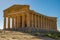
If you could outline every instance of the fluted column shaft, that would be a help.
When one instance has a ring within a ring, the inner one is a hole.
[[[39,22],[40,28],[41,30],[41,14],[39,17]]]
[[[47,29],[46,26],[46,16],[45,19],[45,29]]]
[[[46,17],[46,29],[48,29],[47,26],[47,21],[48,21]]]
[[[36,29],[37,27],[37,19],[36,18],[37,18],[35,14],[35,27]]]
[[[56,19],[55,24],[55,31],[57,31],[57,22],[56,24],[57,20]]]
[[[51,30],[51,23],[49,18],[49,30]]]
[[[12,27],[14,30],[14,18],[12,18]]]
[[[25,18],[25,16],[22,12],[22,28],[25,27],[25,22],[24,24]]]
[[[57,22],[53,21],[53,30],[56,31],[56,23]]]
[[[50,31],[51,29],[51,21],[49,19],[50,23]]]
[[[8,29],[10,29],[10,17],[8,17]]]
[[[4,29],[6,29],[6,17],[4,17]]]
[[[49,19],[47,17],[47,26],[48,32],[50,30],[49,25]]]
[[[42,28],[42,14],[41,16],[41,30]]]
[[[17,29],[17,17],[15,17],[15,29]]]
[[[43,19],[44,19],[42,15],[42,28],[43,30],[44,28],[44,20]]]
[[[33,14],[33,25],[35,29],[35,14]]]
[[[45,16],[43,20],[44,22],[44,29],[47,29],[45,28],[46,26],[45,22],[46,24],[45,20]]]
[[[30,25],[30,14],[29,13],[25,13],[27,14],[27,26],[28,30],[26,31],[31,32]]]
[[[40,29],[40,18],[38,14],[38,29]]]
[[[20,16],[20,28],[22,28],[22,16]]]
[[[27,27],[30,27],[30,16],[28,12],[27,15]]]
[[[48,18],[48,30],[50,30],[50,28],[49,23],[50,23]]]
[[[19,21],[19,16],[17,16],[17,21],[16,19],[17,23],[17,30],[19,27],[19,23],[18,19]]]
[[[38,15],[36,15],[36,23],[37,27],[36,25],[37,32],[39,30],[38,27],[39,29],[38,24]]]
[[[34,26],[33,19],[33,13],[31,19],[32,17],[32,27],[34,27],[33,24]]]
[[[36,27],[38,31],[38,15],[36,15],[36,19],[37,25]]]
[[[20,28],[20,16],[18,16],[18,28]]]
[[[42,18],[43,23],[42,27],[43,25],[43,29],[45,29],[44,20],[44,15]]]

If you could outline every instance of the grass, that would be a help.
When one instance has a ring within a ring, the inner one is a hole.
[[[42,37],[47,37],[51,38],[56,39],[60,38],[60,34],[58,33],[46,33],[34,32],[33,35],[37,36],[41,36],[42,34]]]
[[[60,33],[59,32],[51,33],[52,32],[47,33],[37,32],[39,31],[31,33],[33,35],[38,36],[47,37],[51,38],[56,39],[60,38]],[[16,39],[20,37],[12,37],[12,39]],[[3,36],[1,36],[1,38],[6,38]],[[0,34],[3,35],[8,33],[3,33],[5,34]],[[29,33],[27,30],[26,33]],[[1,31],[0,31],[1,33],[3,32]],[[22,35],[21,33],[20,35]]]
[[[55,39],[56,39],[60,38],[60,34],[56,33],[47,33],[45,36]]]

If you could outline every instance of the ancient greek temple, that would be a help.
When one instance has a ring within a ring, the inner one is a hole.
[[[4,29],[15,29],[15,30],[24,30],[25,31],[26,30],[26,31],[42,31],[42,30],[47,30],[47,31],[56,31],[57,30],[57,17],[50,17],[39,13],[34,11],[34,10],[31,10],[29,9],[30,6],[29,5],[14,5],[4,10]],[[8,28],[6,28],[7,21],[8,21]],[[12,19],[12,22],[10,23],[11,20],[10,19]],[[12,24],[12,26],[9,25]],[[6,20],[8,20],[6,21]],[[7,19],[8,18],[8,19]]]

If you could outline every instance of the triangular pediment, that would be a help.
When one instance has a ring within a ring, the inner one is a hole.
[[[19,11],[21,9],[25,8],[29,8],[29,5],[13,5],[8,8],[3,11],[7,11],[5,12],[9,13],[13,11]]]

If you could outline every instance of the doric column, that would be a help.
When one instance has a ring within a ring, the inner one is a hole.
[[[15,28],[14,25],[14,18],[12,18],[12,28],[14,29]]]
[[[55,31],[57,31],[57,20],[56,18],[55,25]]]
[[[6,29],[6,17],[4,17],[4,29]]]
[[[42,17],[42,29],[44,29],[44,25],[43,16]]]
[[[51,23],[52,23],[51,26],[52,24],[52,31],[53,31],[53,19]]]
[[[16,19],[17,23],[17,30],[19,27],[19,16],[17,16],[17,21]]]
[[[32,26],[32,13],[29,14],[30,18],[29,16],[30,20],[30,29]]]
[[[19,16],[16,16],[15,21],[15,25],[16,27],[14,28],[18,29],[19,27]]]
[[[36,29],[37,27],[37,19],[36,18],[37,18],[35,14],[35,27]]]
[[[30,16],[28,12],[27,15],[27,27],[30,27]]]
[[[46,17],[46,28],[49,29],[47,28],[48,24],[47,25],[48,21]]]
[[[15,29],[17,29],[17,17],[15,17]]]
[[[54,30],[55,26],[54,24],[55,24],[53,20],[53,29],[54,31],[55,29]]]
[[[31,32],[30,25],[30,13],[26,13],[27,15],[27,31],[30,32]]]
[[[22,28],[22,16],[20,16],[20,28]]]
[[[52,23],[50,18],[50,29],[52,32]]]
[[[43,15],[42,20],[43,24],[42,22],[42,27],[45,31],[45,20]]]
[[[49,17],[48,19],[48,24],[47,22],[48,26],[47,25],[48,29],[49,30],[50,30],[49,21]]]
[[[45,30],[46,28],[46,16],[45,18]]]
[[[19,29],[21,26],[21,17],[19,15]]]
[[[8,29],[10,29],[10,17],[8,17]]]
[[[42,25],[43,23],[42,28],[45,29],[44,24],[44,15],[42,18]]]
[[[46,28],[46,16],[44,21],[45,23],[44,22],[45,25],[45,30]]]
[[[54,19],[53,22],[53,31],[56,31],[56,23]]]
[[[22,28],[25,27],[25,22],[24,24],[25,18],[25,16],[23,12],[22,14]]]
[[[35,14],[33,14],[33,26],[35,30]]]
[[[51,30],[51,24],[50,26],[51,22],[50,24],[50,18],[49,20],[49,30]]]
[[[20,28],[20,16],[18,16],[18,28]]]
[[[51,31],[53,26],[52,25],[52,19],[51,22]]]
[[[49,29],[51,32],[51,23],[49,18]]]
[[[41,30],[41,14],[39,17],[39,22],[40,28]]]
[[[44,25],[43,16],[42,17],[42,29],[44,29]]]
[[[48,29],[47,26],[47,16],[46,19],[46,29]]]
[[[46,25],[48,30],[48,19],[46,20],[47,24]]]
[[[40,18],[38,14],[38,29],[40,29]]]
[[[38,31],[38,16],[36,14],[36,28]]]
[[[44,19],[44,29],[46,29],[46,23],[45,19],[46,21],[45,17],[45,15],[43,21]]]
[[[41,30],[42,28],[42,14],[41,16]]]
[[[47,28],[49,32],[49,21],[47,17]]]
[[[33,20],[34,22],[33,18],[33,14],[31,15],[32,17],[31,16],[32,20],[32,27],[34,27],[34,25]]]

